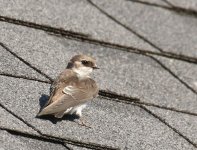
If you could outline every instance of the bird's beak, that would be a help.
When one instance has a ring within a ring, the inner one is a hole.
[[[97,66],[94,66],[93,69],[101,69]]]

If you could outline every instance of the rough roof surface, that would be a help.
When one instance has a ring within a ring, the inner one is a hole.
[[[46,150],[50,149],[67,150],[110,149],[133,150],[189,150],[197,149],[197,41],[197,0],[115,0],[111,1],[101,0],[36,0],[12,1],[0,0],[0,96],[0,150]],[[69,117],[64,117],[58,120],[52,117],[40,118],[35,117],[44,101],[48,99],[50,83],[66,66],[71,56],[82,53],[91,55],[95,57],[101,69],[95,72],[93,76],[100,86],[99,96],[93,101],[89,103],[87,108],[83,110],[83,115],[93,128],[88,128],[80,126]]]

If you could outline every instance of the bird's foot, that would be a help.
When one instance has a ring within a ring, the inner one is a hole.
[[[77,123],[82,126],[84,126],[88,128],[92,128],[92,126],[83,118],[79,118],[78,120],[80,121],[74,121]]]

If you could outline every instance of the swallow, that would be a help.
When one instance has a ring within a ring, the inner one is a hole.
[[[55,79],[50,88],[50,97],[48,101],[45,105],[43,109],[36,115],[38,116],[49,115],[55,115],[53,116],[57,118],[61,118],[66,114],[76,114],[80,119],[82,115],[82,111],[86,106],[88,101],[89,101],[96,97],[98,94],[99,89],[96,83],[90,76],[90,75],[95,69],[99,69],[96,64],[96,63],[95,59],[89,56],[85,55],[76,55],[70,60],[65,70]]]

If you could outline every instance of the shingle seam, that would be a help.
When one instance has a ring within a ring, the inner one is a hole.
[[[21,121],[29,127],[31,128],[39,134],[48,138],[51,138],[57,140],[64,140],[65,143],[79,146],[93,149],[100,150],[104,149],[109,150],[120,149],[118,148],[114,148],[107,146],[102,145],[94,143],[85,143],[71,139],[65,139],[58,137],[53,136],[46,134],[43,133],[35,127],[26,121],[21,117],[17,115],[2,104],[0,102],[0,107],[1,107],[8,112]],[[163,119],[148,109],[144,106],[139,103],[137,102],[139,101],[133,101],[134,104],[132,105],[135,105],[141,108],[146,111],[146,112],[150,114],[163,123],[171,129],[181,137],[183,138],[191,144],[196,148],[197,148],[197,145],[193,142],[186,136],[184,135],[179,131],[175,128],[173,127]],[[109,94],[108,92],[107,94]],[[126,102],[128,102],[127,100]]]
[[[64,143],[62,144],[69,150],[75,150],[67,145],[69,144]]]
[[[24,76],[18,76],[6,73],[1,72],[1,75],[8,76],[12,76],[16,78],[22,78],[36,81],[45,83],[49,83],[53,82],[53,79],[47,75],[39,69],[38,69],[34,66],[33,66],[28,62],[26,61],[15,53],[10,50],[6,45],[0,42],[0,45],[13,55],[17,58],[23,62],[27,65],[29,66],[29,64],[31,68],[35,70],[39,73],[45,77],[50,80],[50,82],[43,80],[36,79]],[[191,89],[194,90],[182,80],[177,76],[169,69],[163,64],[160,62],[155,58],[151,56],[148,57],[151,57],[154,61],[158,61],[156,62],[158,63],[166,70],[172,75],[180,82],[188,88],[191,88],[190,91]],[[157,106],[159,108],[164,108],[170,110],[184,113],[192,115],[196,115],[195,113],[189,112],[182,110],[177,110],[174,108],[170,108],[163,106],[159,106],[155,104],[150,104],[150,103],[147,105]],[[145,106],[148,103],[143,102]],[[195,90],[192,92],[196,92]],[[135,100],[136,102],[136,97]],[[105,94],[107,94],[106,92]]]
[[[13,55],[13,56],[17,58],[31,68],[43,76],[48,79],[49,79],[52,83],[53,79],[47,75],[39,69],[36,67],[32,65],[21,57],[19,56],[8,48],[6,45],[0,42],[0,45],[7,51]],[[197,94],[197,91],[194,89],[188,84],[184,81],[172,71],[167,67],[160,61],[154,57],[152,56],[146,56],[152,59],[156,62],[164,69],[175,78],[186,87],[195,94]],[[21,78],[25,78],[25,76],[21,76],[23,75],[17,77]],[[30,79],[34,80],[38,80],[40,79],[32,78]],[[7,74],[7,76],[12,76],[11,74]],[[41,83],[44,80],[40,80]],[[2,73],[5,75],[6,75],[6,73]]]
[[[182,134],[179,130],[173,127],[168,123],[165,121],[166,120],[157,115],[147,108],[145,106],[139,105],[140,109],[141,108],[151,115],[156,118],[164,124],[171,129],[181,137],[186,140],[186,141],[192,145],[196,148],[197,148],[197,144],[195,143],[186,136]]]
[[[69,149],[69,145],[68,147],[66,144],[70,144],[75,146],[84,147],[86,146],[78,144],[76,145],[74,144],[68,141],[69,142],[65,141],[67,142],[64,141],[68,139],[66,139],[58,137],[56,137],[48,135],[49,136],[45,136],[38,134],[30,133],[15,129],[11,129],[6,127],[1,127],[0,125],[0,130],[2,130],[6,131],[11,134],[13,135],[29,138],[38,140],[46,142],[48,142],[56,144],[60,144],[64,146],[68,149]],[[113,148],[102,146],[104,147],[99,147],[94,149],[97,150],[118,150],[118,148]],[[93,149],[95,148],[92,148],[89,146],[85,148],[87,148]],[[71,149],[73,148],[70,148],[70,150]]]
[[[90,0],[87,0],[91,5],[97,9],[103,14],[113,21],[126,29],[130,32],[134,34],[138,37],[146,42],[150,45],[155,48],[159,51],[163,53],[165,51],[162,49],[158,46],[152,42],[142,35],[138,33],[129,27],[122,23],[118,20],[109,14],[101,8],[95,4]],[[187,88],[195,94],[197,94],[197,91],[194,89],[188,84],[184,81],[179,78],[175,73],[162,63],[158,60],[152,56],[151,55],[147,56],[157,62],[160,66],[176,79]]]
[[[102,149],[111,150],[117,150],[120,148],[115,148],[110,146],[98,144],[99,143],[84,142],[73,139],[65,138],[58,137],[43,133],[38,129],[27,121],[25,120],[21,117],[17,115],[1,103],[0,102],[0,107],[1,107],[16,118],[21,121],[26,125],[35,131],[42,137],[44,137],[54,141],[59,141],[57,142],[69,144],[77,146],[84,147],[96,150],[104,150]]]
[[[28,77],[25,75],[15,75],[5,72],[0,71],[0,75],[4,76],[17,78],[22,79],[26,79],[34,81],[37,81],[43,83],[50,83],[50,81],[48,80],[43,80],[36,78],[32,77]]]
[[[163,106],[156,104],[143,101],[141,99],[134,97],[129,97],[125,95],[121,95],[111,91],[107,90],[99,90],[99,94],[100,98],[117,102],[119,102],[127,104],[138,104],[148,106],[150,106],[166,110],[168,110],[176,112],[193,116],[197,116],[197,113],[192,112],[185,110],[180,110],[176,108],[172,107]],[[53,82],[44,80],[36,79],[26,76],[22,76],[22,79],[20,75],[14,75],[7,73],[0,72],[0,76],[12,77],[15,78],[28,80],[32,81],[36,81],[42,83],[50,84]]]
[[[180,54],[175,53],[171,52],[164,51],[160,52],[151,51],[151,50],[140,49],[136,47],[131,46],[127,46],[116,43],[107,42],[102,40],[98,40],[93,38],[91,38],[88,36],[77,36],[74,34],[68,34],[64,33],[64,31],[68,32],[67,31],[62,29],[58,29],[61,31],[51,30],[47,29],[47,25],[36,24],[36,23],[24,21],[8,17],[2,16],[0,16],[0,21],[23,26],[40,30],[47,32],[51,34],[56,35],[70,39],[85,42],[90,43],[95,45],[99,45],[104,47],[113,48],[117,50],[119,50],[127,52],[134,53],[146,56],[151,55],[159,56],[168,58],[175,59],[186,62],[191,63],[197,64],[197,58]],[[53,28],[55,27],[50,27]]]
[[[31,134],[27,132],[17,130],[4,127],[1,127],[0,125],[0,130],[5,131],[12,135],[17,136],[23,137],[27,138],[41,141],[45,142],[49,142],[55,144],[59,144],[66,148],[68,150],[70,150],[68,146],[67,148],[66,144],[65,146],[64,143],[59,141],[50,139],[39,135],[33,134],[31,132]]]
[[[145,42],[147,43],[161,52],[164,52],[164,50],[159,47],[155,44],[142,35],[140,34],[136,31],[132,29],[115,18],[104,10],[94,3],[93,4],[92,0],[87,0],[89,3],[90,4],[95,8],[100,11],[100,12],[106,16],[110,19],[112,20],[117,24],[121,26],[127,30],[128,31],[132,33],[141,39]]]
[[[183,80],[171,70],[159,60],[153,56],[148,56],[158,64],[171,75],[175,78],[188,89],[192,92],[197,95],[197,91],[193,88],[187,83]]]
[[[149,2],[147,2],[139,0],[126,0],[134,3],[144,4],[145,5],[161,8],[164,9],[180,14],[189,16],[193,17],[197,17],[197,11],[193,9],[190,8],[190,9],[185,8],[176,6],[171,4],[172,3],[167,2],[163,0],[165,2],[169,5],[170,3],[170,7],[168,6],[158,4]]]
[[[148,57],[154,60],[155,61],[165,70],[176,79],[187,88],[192,92],[195,94],[197,94],[197,91],[194,89],[188,84],[179,77],[172,71],[161,62],[159,60],[152,56],[148,55],[147,57]],[[28,66],[33,69],[40,74],[51,81],[52,83],[53,79],[39,69],[31,64],[15,53],[11,50],[4,44],[0,42],[0,46],[1,46],[15,57],[17,58]]]
[[[39,69],[28,62],[18,55],[12,51],[4,44],[0,42],[0,46],[2,47],[11,54],[25,64],[34,70],[38,73],[40,74],[51,81],[54,79],[51,78]]]
[[[26,136],[30,138],[35,138],[39,140],[40,139],[44,140],[45,141],[49,141],[54,143],[63,144],[65,143],[88,148],[98,150],[105,150],[103,149],[110,150],[116,150],[120,148],[114,148],[107,146],[102,145],[93,143],[83,143],[78,141],[67,139],[62,138],[53,136],[46,134],[44,134],[33,126],[23,119],[12,112],[0,103],[0,107],[1,107],[7,111],[15,117],[37,132],[40,134],[38,135],[34,135],[27,132],[26,133],[24,132],[18,131],[11,129],[5,129],[4,127],[0,127],[0,130],[5,130],[13,134],[17,135]],[[180,132],[180,131],[173,127],[163,119],[159,116],[154,113],[145,107],[141,105],[137,104],[134,104],[139,107],[156,118],[171,129],[176,133],[183,138],[188,142],[194,146],[196,149],[197,147],[197,145],[193,142],[187,137]]]
[[[187,140],[189,143],[191,143],[192,145],[195,146],[195,144],[192,143],[189,139],[178,132],[176,132],[177,131],[174,127],[173,129],[175,129],[174,131],[177,133],[179,133],[180,136]],[[150,113],[150,114],[154,114],[155,118],[157,115],[155,116],[155,114],[154,113]],[[22,59],[24,61],[24,63],[26,63],[27,64],[27,62]],[[15,53],[13,53],[15,55]],[[170,127],[169,125],[168,127]],[[19,58],[21,58],[19,57]],[[30,64],[30,65],[32,65]],[[17,56],[17,55],[16,55]],[[18,57],[17,57],[18,58]],[[21,59],[20,59],[21,60]],[[189,61],[188,61],[189,62]],[[37,69],[37,68],[36,68]],[[51,79],[50,79],[51,80]],[[142,106],[141,106],[142,107]],[[161,120],[160,120],[161,121]]]
[[[169,110],[170,111],[184,114],[193,116],[197,116],[197,113],[191,112],[186,110],[182,110],[172,107],[163,106],[156,104],[143,101],[139,100],[140,101],[136,101],[135,98],[131,97],[125,97],[125,99],[121,98],[122,99],[114,98],[110,98],[112,97],[110,96],[104,96],[98,95],[102,98],[108,100],[122,103],[135,105],[135,104],[137,105],[150,106],[165,110]],[[107,95],[109,95],[108,91],[107,93],[106,91]],[[113,97],[115,97],[115,95],[112,96]],[[120,96],[119,94],[118,96]]]
[[[4,16],[1,16],[0,14],[0,21],[2,21],[15,24],[18,25],[20,25],[36,29],[43,30],[43,31],[55,33],[65,35],[71,36],[82,37],[89,37],[90,35],[83,33],[78,32],[69,30],[64,30],[63,28],[51,27],[50,25],[42,24],[33,23],[33,22],[24,21],[17,19],[12,18]]]
[[[39,135],[41,134],[36,134],[22,131],[21,129],[21,131],[16,129],[4,127],[2,126],[0,126],[0,130],[4,130],[11,134],[16,135],[17,135],[33,139],[41,140],[43,141],[52,143],[57,144],[63,144],[61,141],[50,139],[46,137]]]

